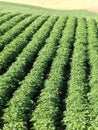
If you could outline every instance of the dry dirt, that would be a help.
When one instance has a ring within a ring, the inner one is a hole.
[[[98,12],[98,7],[92,7],[94,8],[89,8],[86,10],[94,12]]]
[[[1,1],[9,2],[18,3],[26,4],[30,5],[34,5],[48,8],[57,9],[86,9],[90,11],[98,12],[98,0],[0,0]]]

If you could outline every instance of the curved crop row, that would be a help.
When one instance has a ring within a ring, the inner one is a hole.
[[[86,53],[87,49],[86,47],[87,41],[87,37],[86,20],[83,18],[78,18],[78,24],[76,32],[76,40],[74,44],[74,50],[72,59],[71,68],[71,72],[70,79],[68,83],[68,92],[67,97],[65,101],[66,107],[66,109],[64,113],[64,118],[63,120],[67,130],[87,130],[87,124],[88,122],[87,117],[88,111],[86,110],[88,106],[87,107],[87,102],[85,98],[86,94],[86,86],[87,88],[86,79]]]
[[[8,13],[10,14],[7,14],[1,17],[0,20],[0,25],[5,22],[9,20],[13,17],[19,14],[17,13],[18,14],[12,13]]]
[[[89,46],[88,44],[89,54],[89,59],[91,72],[90,73],[90,77],[89,81],[90,79],[89,85],[91,89],[89,93],[88,94],[89,101],[90,103],[89,108],[90,106],[90,125],[91,125],[89,129],[92,130],[97,130],[98,128],[98,35],[97,22],[96,24],[95,20],[89,20],[87,21],[88,29],[88,40]]]
[[[2,35],[14,26],[19,22],[28,16],[30,15],[26,14],[22,14],[17,16],[16,16],[11,19],[0,26],[0,37]]]
[[[20,22],[18,24],[8,31],[3,35],[0,37],[0,52],[4,47],[5,46],[13,40],[14,40],[17,35],[18,35],[28,26],[35,20],[35,16],[28,16],[30,17],[26,18]]]
[[[50,36],[47,40],[45,46],[41,49],[32,69],[30,73],[26,76],[24,81],[23,81],[21,86],[20,87],[14,94],[14,95],[10,101],[9,106],[5,111],[5,113],[3,117],[5,124],[3,129],[6,130],[10,130],[14,128],[17,128],[23,130],[27,130],[26,125],[27,117],[26,112],[27,114],[30,110],[30,106],[34,107],[32,106],[35,104],[31,104],[35,102],[31,101],[31,99],[35,97],[34,96],[42,87],[42,83],[44,76],[45,71],[48,64],[52,59],[55,53],[58,42],[61,36],[62,30],[65,24],[66,18],[59,18],[54,27],[51,33],[50,32]],[[13,117],[14,114],[14,119]],[[9,117],[11,118],[8,118]]]
[[[75,27],[76,19],[74,18],[69,18],[66,25],[65,30],[64,30],[62,38],[61,37],[59,48],[58,48],[56,56],[53,61],[49,75],[48,79],[45,82],[44,87],[45,87],[41,92],[40,97],[39,95],[38,105],[35,110],[33,114],[32,115],[32,122],[34,122],[34,130],[56,130],[57,116],[59,112],[59,102],[60,100],[59,95],[61,91],[64,77],[64,72],[65,66],[66,66],[68,62],[68,58],[70,53],[70,49],[74,36]]]
[[[10,43],[4,47],[3,51],[0,53],[0,71],[4,71],[2,70],[7,69],[8,65],[14,60],[21,51],[28,43],[30,39],[31,38],[32,38],[34,33],[36,33],[41,26],[47,19],[47,17],[39,17],[39,18],[30,24],[29,27],[28,27],[15,39]],[[39,16],[34,16],[36,17],[33,17],[34,19]]]
[[[5,15],[9,13],[0,13],[0,18]]]
[[[28,65],[32,63],[35,57],[35,56],[41,48],[43,45],[47,37],[48,37],[51,30],[57,18],[58,17],[50,17],[40,29],[38,32],[37,31],[33,37],[32,41],[24,48],[22,52],[18,57],[16,61],[17,62],[15,62],[11,65],[6,73],[0,77],[0,111],[2,111],[2,109],[4,106],[6,102],[7,101],[8,101],[10,97],[8,96],[12,94],[13,90],[14,90],[18,87],[15,84],[21,80],[25,75],[25,69],[26,69]]]

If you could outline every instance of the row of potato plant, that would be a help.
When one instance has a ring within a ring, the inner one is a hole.
[[[65,102],[66,106],[66,110],[64,112],[64,120],[63,118],[64,126],[65,124],[67,130],[85,130],[87,129],[88,121],[88,108],[86,96],[86,90],[87,86],[86,79],[86,64],[87,56],[86,58],[87,46],[87,33],[86,20],[83,18],[78,18],[77,24],[76,35],[76,39],[74,45],[74,49],[72,57],[71,67],[71,71],[70,78],[68,82],[68,86],[67,95]]]
[[[28,43],[29,42],[32,37],[33,39],[33,34],[37,32],[38,30],[47,19],[47,17],[39,17],[39,18],[30,24],[19,36],[10,43],[6,45],[0,54],[0,69],[1,71],[5,69],[7,69],[7,67],[9,64],[10,63],[14,60],[17,56]],[[35,16],[33,18],[35,19],[39,16]]]
[[[59,129],[57,128],[56,127],[58,120],[57,120],[59,112],[60,112],[59,107],[60,99],[59,95],[60,95],[63,84],[64,77],[64,73],[65,67],[68,63],[68,60],[70,53],[71,50],[70,49],[72,42],[74,38],[75,27],[76,23],[76,19],[74,18],[69,18],[66,24],[66,26],[63,32],[62,37],[60,40],[60,44],[57,51],[56,56],[53,61],[50,71],[49,75],[44,84],[44,89],[42,89],[42,90],[37,103],[38,103],[38,105],[34,111],[34,113],[32,110],[32,117],[31,121],[32,121],[34,127],[32,128],[35,130],[55,130]]]
[[[18,88],[17,87],[16,83],[20,83],[19,82],[25,75],[25,71],[29,64],[32,64],[33,61],[38,52],[44,44],[44,43],[46,39],[49,35],[50,31],[51,31],[54,24],[57,18],[58,17],[53,17],[51,16],[44,24],[39,30],[39,31],[34,34],[32,41],[29,42],[27,46],[23,49],[22,53],[18,56],[16,61],[11,65],[6,73],[0,77],[0,111],[2,111],[2,109],[5,105],[7,101],[8,101],[10,97],[9,95],[11,95],[14,90]]]
[[[22,15],[17,15],[8,21],[7,21],[0,26],[0,37],[2,35],[13,27],[22,20],[28,16],[30,15],[27,14],[20,14]]]
[[[35,16],[30,16],[28,17],[27,17],[23,20],[20,22],[15,26],[8,31],[3,35],[0,37],[0,52],[4,47],[5,46],[13,40],[23,31],[24,31],[24,29],[28,26],[35,20]]]
[[[98,31],[97,24],[95,20],[90,20],[90,18],[87,22],[88,28],[88,41],[89,45],[88,46],[89,50],[89,54],[90,70],[90,76],[89,80],[90,92],[88,94],[89,101],[90,115],[90,124],[89,129],[92,130],[97,130],[98,128]]]
[[[44,47],[43,47],[39,53],[37,58],[35,62],[34,63],[33,67],[30,72],[25,78],[25,80],[23,80],[21,85],[18,90],[14,93],[14,95],[10,101],[9,106],[5,111],[3,118],[4,120],[4,130],[10,130],[14,128],[17,128],[23,130],[27,130],[26,123],[26,122],[28,119],[28,114],[32,106],[33,109],[34,107],[34,100],[33,100],[35,96],[42,87],[43,86],[41,86],[44,79],[44,74],[49,63],[52,59],[54,55],[58,44],[58,40],[60,39],[62,31],[66,21],[66,18],[64,18],[60,17],[54,26],[52,32],[51,30],[50,36],[46,41],[46,43]],[[48,27],[47,28],[48,30]]]
[[[10,13],[8,14],[7,14],[1,17],[0,20],[0,25],[5,22],[9,20],[13,17],[19,14],[17,13]]]
[[[0,18],[5,15],[9,13],[0,13]]]

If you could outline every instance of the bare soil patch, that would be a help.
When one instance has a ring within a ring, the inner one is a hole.
[[[92,12],[96,12],[97,14],[98,10],[98,7],[94,7],[92,8],[88,8],[87,10]]]
[[[78,9],[83,9],[94,12],[98,12],[98,7],[97,9],[98,5],[98,0],[0,0],[0,1],[9,2],[18,3],[37,6],[48,8],[55,9],[59,9],[63,10],[63,9],[67,10]]]

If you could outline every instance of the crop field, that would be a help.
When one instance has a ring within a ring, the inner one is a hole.
[[[3,130],[98,130],[98,18],[92,18],[60,16],[54,16],[31,14],[15,13],[6,13],[0,13],[0,129]]]
[[[47,8],[36,6],[22,4],[14,3],[5,2],[1,2],[1,0],[0,1],[0,12],[12,12],[12,14],[14,9],[14,12],[21,13],[19,12],[25,13],[29,12],[30,14],[47,15],[63,16],[67,15],[68,16],[84,17],[87,17],[92,18],[98,17],[98,13],[92,12],[90,9],[86,10],[88,9],[84,9],[84,10],[80,8],[80,9],[65,10],[55,9],[56,10],[48,8]],[[22,0],[17,0],[17,2],[20,1]],[[48,0],[42,0],[44,1],[48,1]],[[29,2],[27,0],[25,1]],[[46,2],[47,4],[48,6],[48,3]],[[14,1],[16,0],[11,0]],[[34,1],[36,0],[32,0]],[[66,0],[62,0],[64,1]],[[51,1],[53,0],[50,0]],[[70,5],[69,6],[70,8]]]
[[[0,1],[7,2],[15,3],[16,5],[16,3],[21,4],[25,4],[26,6],[28,5],[32,6],[30,5],[37,6],[47,8],[56,9],[65,10],[69,9],[68,10],[72,9],[70,10],[75,9],[87,9],[87,10],[93,7],[94,8],[98,8],[98,0],[0,0]]]

